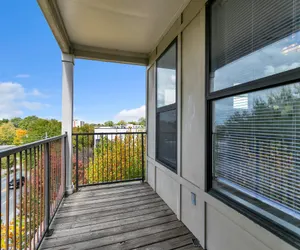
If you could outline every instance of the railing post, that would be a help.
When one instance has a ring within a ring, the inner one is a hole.
[[[143,183],[145,179],[144,168],[144,150],[145,152],[144,147],[144,133],[140,134],[142,135],[142,181]]]
[[[78,171],[79,173],[78,167],[79,169],[78,156],[78,149],[79,151],[78,147],[79,149],[78,140],[78,135],[76,135],[76,193],[78,190],[78,183],[79,179],[79,175]]]
[[[46,230],[46,234],[50,233],[49,232],[50,220],[50,164],[50,147],[49,142],[44,144],[44,164],[45,172],[44,176],[45,194],[45,221],[46,225],[45,226]]]

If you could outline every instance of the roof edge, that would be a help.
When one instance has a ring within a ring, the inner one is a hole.
[[[37,0],[38,3],[43,13],[44,17],[45,17],[56,40],[63,53],[72,53],[72,46],[68,35],[58,7],[57,2],[56,0]]]

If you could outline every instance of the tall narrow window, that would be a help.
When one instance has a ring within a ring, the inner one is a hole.
[[[252,218],[291,243],[300,248],[300,118],[300,0],[250,0],[246,1],[236,0],[216,0],[208,6],[209,19],[209,38],[210,49],[209,53],[208,92],[208,105],[211,119],[209,128],[211,133],[209,142],[212,153],[209,162],[210,192],[215,195]]]
[[[156,119],[157,123],[156,128],[156,159],[171,170],[176,172],[177,168],[177,95],[177,43],[173,42],[172,44],[157,61],[156,76],[157,80],[156,109]]]

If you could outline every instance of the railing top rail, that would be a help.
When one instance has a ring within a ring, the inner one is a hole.
[[[107,132],[91,133],[74,133],[72,134],[73,136],[80,135],[78,136],[83,135],[119,135],[134,134],[145,134],[148,132],[144,131],[142,132],[110,132],[112,133]]]
[[[61,135],[53,137],[46,139],[41,140],[34,142],[19,146],[11,148],[8,149],[0,152],[0,158],[2,158],[19,152],[22,151],[38,146],[43,144],[55,141],[66,137],[67,135],[68,134],[65,134]]]

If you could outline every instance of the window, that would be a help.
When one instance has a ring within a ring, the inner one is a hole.
[[[156,146],[156,159],[164,165],[176,173],[177,167],[177,97],[176,99],[177,91],[177,44],[175,40],[171,45],[157,61],[156,74],[157,89],[156,98]]]
[[[244,83],[300,67],[300,61],[299,57],[300,51],[300,19],[299,15],[300,11],[300,0],[267,0],[257,1],[253,0],[245,1],[234,0],[222,1],[218,0],[212,5],[211,16],[211,44],[212,48],[211,53],[211,78],[210,85],[211,91],[221,90],[235,85]]]
[[[300,247],[300,111],[300,0],[262,0],[258,1],[254,0],[245,1],[235,0],[217,0],[209,3],[207,23],[208,27],[209,50],[207,78],[208,89],[207,98],[208,111],[210,115],[208,130],[210,135],[208,142],[211,153],[208,159],[209,170],[208,175],[208,190],[214,195],[238,210],[295,246]]]

